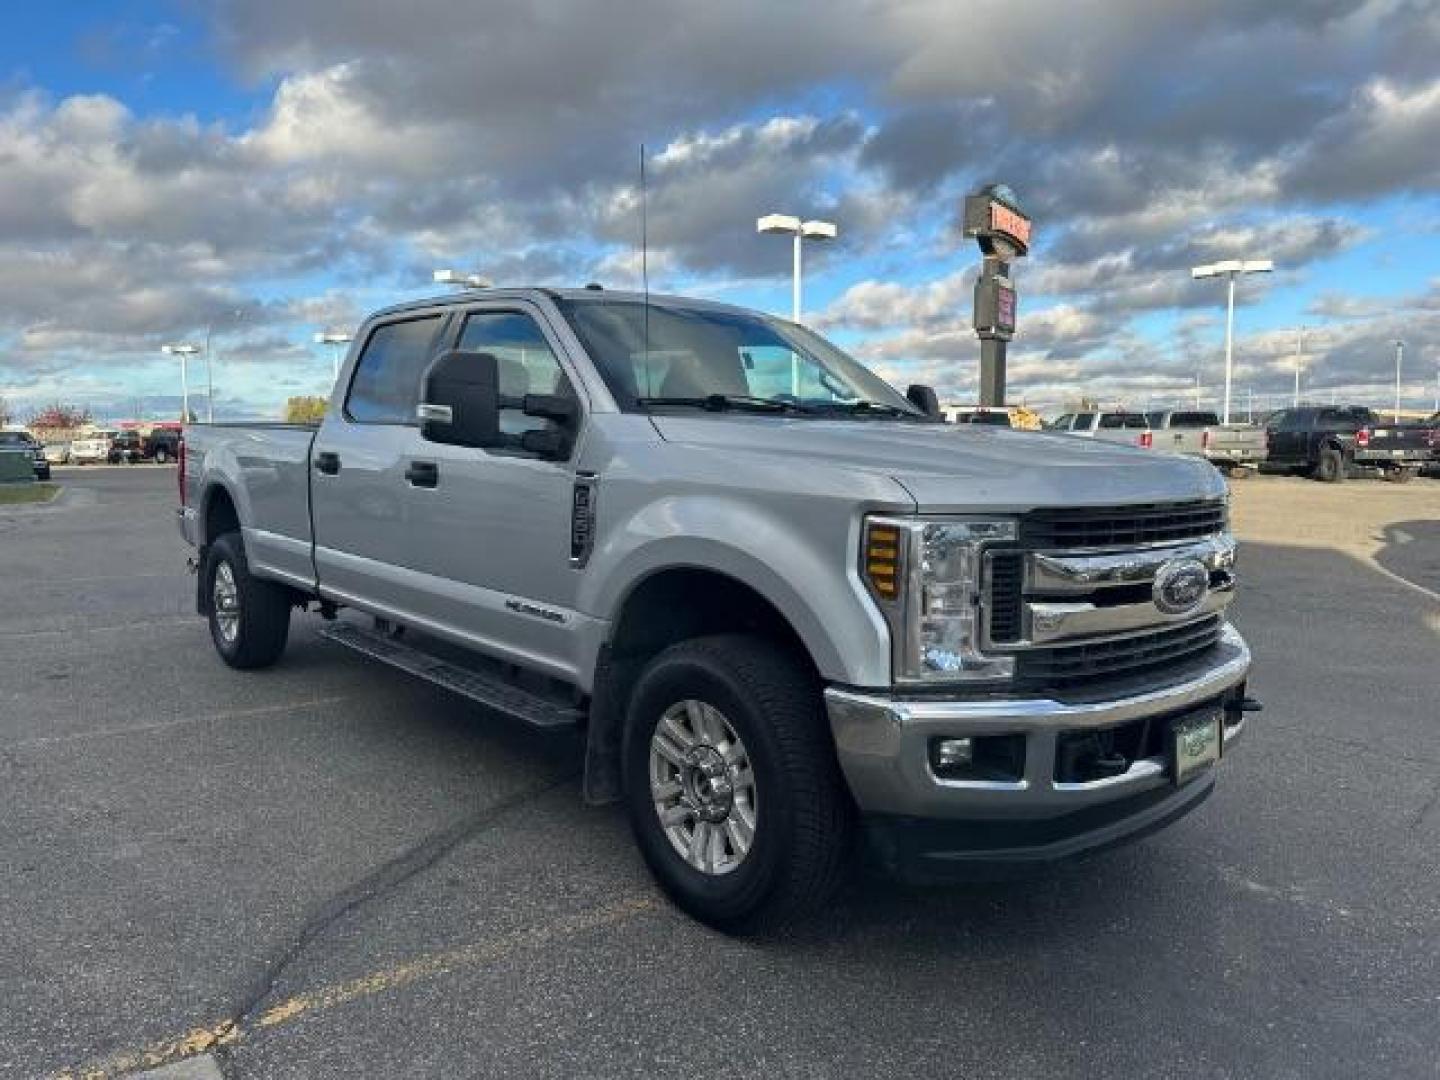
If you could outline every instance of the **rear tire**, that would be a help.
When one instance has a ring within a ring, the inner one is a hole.
[[[821,686],[802,661],[767,641],[741,635],[722,635],[685,641],[660,653],[642,671],[629,702],[623,753],[625,802],[639,849],[660,885],[678,906],[699,920],[728,933],[761,933],[787,925],[823,905],[840,881],[850,851],[854,816],[825,721]]]
[[[1385,479],[1390,482],[1400,484],[1409,483],[1420,470],[1412,468],[1399,468],[1395,469],[1387,470],[1385,474]]]
[[[159,447],[155,450],[154,457],[155,462],[160,465],[164,465],[168,463],[169,457],[168,451],[163,447]]]
[[[285,587],[253,577],[249,572],[242,541],[238,533],[231,532],[221,536],[208,547],[203,570],[203,586],[211,635],[219,656],[231,667],[244,670],[268,667],[278,660],[287,645],[292,594]]]
[[[1332,447],[1326,447],[1321,450],[1319,460],[1315,467],[1313,475],[1320,481],[1330,483],[1340,483],[1346,478],[1346,468],[1344,456],[1339,450]]]

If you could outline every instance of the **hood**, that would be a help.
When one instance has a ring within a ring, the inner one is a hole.
[[[1224,497],[1227,489],[1218,471],[1204,460],[1138,449],[1061,434],[972,425],[924,424],[870,420],[831,420],[735,415],[697,417],[651,416],[664,440],[742,457],[754,455],[792,460],[799,469],[809,464],[826,469],[890,477],[906,489],[923,512],[1021,512],[1039,507],[1165,502]]]

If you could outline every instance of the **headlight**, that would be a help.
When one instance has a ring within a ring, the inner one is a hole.
[[[983,605],[981,582],[984,547],[1017,539],[1016,522],[1002,519],[935,519],[867,518],[861,561],[862,574],[890,625],[896,682],[926,683],[1003,680],[1013,676],[1013,658],[985,655],[980,649]]]

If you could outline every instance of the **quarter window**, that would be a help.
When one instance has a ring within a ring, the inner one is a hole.
[[[434,315],[380,325],[373,330],[359,359],[346,401],[346,414],[355,422],[381,424],[415,424],[421,377],[432,356],[432,344],[440,322],[440,316]]]

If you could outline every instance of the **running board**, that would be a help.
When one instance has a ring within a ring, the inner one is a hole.
[[[469,699],[483,706],[545,729],[574,728],[584,716],[583,710],[551,699],[494,676],[442,659],[388,635],[374,632],[350,622],[335,620],[317,629],[320,636]]]

